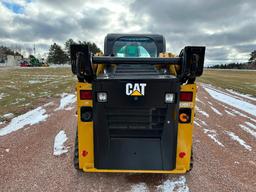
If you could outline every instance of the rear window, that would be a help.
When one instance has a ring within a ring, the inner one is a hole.
[[[113,52],[115,56],[120,57],[157,57],[157,47],[155,43],[151,38],[137,37],[122,37],[115,41],[113,48]]]

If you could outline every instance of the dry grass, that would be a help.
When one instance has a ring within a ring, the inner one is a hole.
[[[215,86],[224,88],[225,89],[232,89],[238,92],[251,95],[256,96],[256,71],[236,70],[211,70],[207,69],[206,71],[205,69],[203,76],[197,79],[200,82],[211,84]]]
[[[14,113],[16,116],[35,107],[41,104],[48,102],[53,98],[59,97],[60,94],[64,92],[72,92],[75,90],[75,86],[76,78],[72,74],[70,68],[64,67],[57,68],[0,68],[0,117],[7,113]]]
[[[0,122],[1,120],[1,116],[7,113],[14,113],[15,116],[34,108],[37,106],[50,101],[54,98],[57,98],[62,92],[74,92],[76,79],[72,74],[70,68],[64,67],[58,68],[0,68]],[[215,86],[234,90],[243,93],[250,94],[256,96],[256,71],[222,70],[205,70],[203,76],[197,79],[198,81],[214,85]]]

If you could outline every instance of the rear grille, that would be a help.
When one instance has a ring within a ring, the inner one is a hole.
[[[116,69],[114,74],[118,76],[121,75],[121,76],[130,75],[138,75],[136,76],[145,75],[157,75],[161,74],[159,72],[154,66],[150,65],[129,65],[125,64],[123,65],[118,65]]]
[[[109,131],[111,136],[139,136],[143,135],[147,136],[152,135],[156,136],[161,135],[162,129],[163,129],[166,115],[166,108],[125,108],[127,109],[121,108],[108,108],[107,111],[107,119]]]

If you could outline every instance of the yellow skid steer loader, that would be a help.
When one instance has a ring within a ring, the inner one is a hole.
[[[195,81],[196,77],[202,75],[205,55],[205,47],[199,46],[186,46],[177,57],[170,53],[166,53],[165,39],[162,35],[150,34],[108,34],[105,39],[104,48],[104,54],[93,55],[87,45],[71,45],[71,56],[72,72],[77,76],[78,80],[76,87],[77,91],[77,102],[78,124],[75,144],[74,163],[75,168],[88,172],[126,172],[149,173],[184,173],[192,169],[192,135],[194,124],[194,116],[196,92],[196,86]]]

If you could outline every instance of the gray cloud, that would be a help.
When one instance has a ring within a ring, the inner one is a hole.
[[[186,45],[207,45],[207,61],[218,62],[239,59],[248,56],[251,51],[256,48],[256,14],[255,10],[256,5],[256,1],[252,0],[243,1],[241,0],[211,0],[207,1],[201,0],[195,0],[191,1],[183,0],[164,0],[158,1],[136,0],[126,0],[119,2],[112,0],[105,1],[95,0],[76,0],[72,1],[64,0],[35,0],[30,3],[24,3],[24,14],[14,14],[0,3],[0,41],[21,44],[38,44],[39,49],[47,49],[51,43],[56,42],[63,44],[69,37],[78,40],[94,41],[101,47],[103,47],[104,36],[110,32],[160,33],[166,37],[168,50],[177,53]]]
[[[111,19],[111,11],[105,8],[99,8],[101,9],[90,10],[88,9],[82,12],[83,17],[81,18],[77,21],[80,27],[84,30],[93,32],[94,31],[100,30],[106,28],[106,26]]]
[[[253,52],[251,51],[256,49],[256,44],[254,43],[255,44],[250,44],[238,45],[234,46],[235,49],[242,53],[244,53]]]
[[[70,29],[75,27],[76,24],[71,22],[72,21],[68,20],[63,17],[57,18],[53,21],[49,19],[47,15],[39,15],[37,18],[19,17],[14,18],[13,22],[18,24],[19,25],[18,30],[16,30],[10,33],[11,37],[18,40],[25,41],[35,41],[38,39],[53,39],[57,41],[62,40],[66,37],[72,32]]]
[[[79,9],[80,4],[83,5],[82,1],[66,1],[68,2],[63,1],[38,1],[30,3],[26,8],[23,14],[16,14],[7,9],[0,3],[0,40],[3,44],[12,46],[13,44],[26,47],[29,43],[31,47],[35,43],[38,48],[47,51],[49,45],[55,42],[63,44],[67,39],[72,38],[79,40],[94,41],[98,31],[104,31],[108,22],[112,18],[108,15],[112,14],[107,8],[92,8],[82,7]],[[1,7],[8,15],[8,19],[4,20],[1,16]],[[44,46],[41,46],[42,42]],[[44,45],[48,44],[48,46]]]
[[[219,60],[234,59],[236,58],[229,58],[232,51],[250,52],[256,48],[256,14],[255,10],[256,5],[256,1],[246,1],[236,0],[232,1],[222,0],[211,0],[207,1],[201,0],[192,1],[180,0],[174,0],[170,1],[166,0],[160,2],[156,1],[149,2],[145,0],[138,0],[131,4],[131,9],[136,13],[137,17],[148,16],[149,20],[147,27],[147,31],[161,33],[165,35],[170,49],[177,53],[180,49],[186,45],[207,45],[207,58],[212,60],[214,59]],[[247,44],[250,44],[251,51],[249,48]],[[212,49],[215,47],[222,47],[220,48]]]

